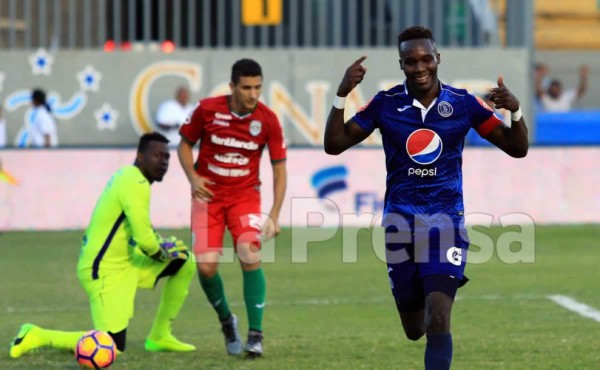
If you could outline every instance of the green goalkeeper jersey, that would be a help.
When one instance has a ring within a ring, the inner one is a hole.
[[[152,255],[159,251],[159,242],[151,225],[150,216],[150,184],[138,167],[132,165],[123,167],[115,172],[108,182],[94,209],[90,223],[84,235],[78,264],[78,273],[91,274],[92,279],[97,279],[104,274],[131,266],[132,255],[137,247],[147,255]]]

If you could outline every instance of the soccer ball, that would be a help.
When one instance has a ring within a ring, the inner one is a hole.
[[[114,361],[116,357],[116,346],[111,336],[103,331],[93,330],[84,334],[79,340],[76,347],[75,356],[78,364],[85,368],[100,369],[109,367]]]

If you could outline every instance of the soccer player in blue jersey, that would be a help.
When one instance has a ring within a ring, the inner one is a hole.
[[[405,29],[398,37],[399,64],[406,77],[404,83],[386,91],[380,91],[365,108],[348,121],[344,122],[344,99],[364,78],[367,69],[361,64],[367,56],[360,57],[347,70],[338,88],[335,100],[327,121],[324,140],[325,153],[336,155],[361,142],[377,128],[381,132],[386,160],[387,176],[384,212],[382,225],[385,229],[387,267],[392,291],[406,336],[411,340],[417,340],[426,334],[425,369],[450,369],[452,357],[452,338],[450,332],[451,311],[457,289],[468,281],[464,274],[468,243],[464,222],[461,163],[465,136],[471,128],[512,157],[519,158],[526,156],[528,149],[527,131],[518,100],[504,84],[502,75],[498,79],[498,86],[489,90],[496,107],[511,111],[511,126],[507,127],[482,100],[464,90],[440,83],[437,72],[440,58],[433,35],[429,29],[417,26]]]

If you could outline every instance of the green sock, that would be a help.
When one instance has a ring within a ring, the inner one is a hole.
[[[262,331],[262,321],[266,295],[266,280],[262,268],[250,271],[243,271],[244,298],[248,317],[249,330]]]
[[[224,286],[221,278],[218,272],[215,275],[209,278],[206,278],[200,275],[200,283],[202,288],[205,293],[208,300],[211,304],[217,313],[220,321],[224,321],[229,318],[231,314],[225,294],[224,290]]]
[[[75,351],[75,349],[79,340],[86,332],[83,331],[79,332],[61,331],[55,330],[41,329],[37,334],[40,341],[40,346],[49,346],[53,348],[60,349]]]
[[[149,339],[154,340],[159,340],[164,337],[171,334],[171,323],[176,318],[188,295],[190,283],[193,278],[196,269],[194,260],[192,259],[186,261],[178,271],[173,275],[169,277],[162,290],[161,301],[151,330],[149,335]]]

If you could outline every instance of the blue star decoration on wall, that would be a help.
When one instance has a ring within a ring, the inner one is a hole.
[[[92,65],[87,65],[84,69],[76,74],[78,80],[80,84],[81,91],[92,91],[97,92],[99,89],[99,84],[102,78],[102,74],[96,70]]]
[[[94,116],[96,120],[98,130],[102,131],[103,130],[115,130],[116,128],[118,118],[119,114],[109,103],[104,103],[99,110],[94,111]]]
[[[32,74],[36,75],[41,74],[46,75],[50,75],[52,71],[52,66],[54,59],[52,55],[48,53],[45,49],[38,49],[37,51],[29,56],[29,62],[31,66],[32,70]]]

